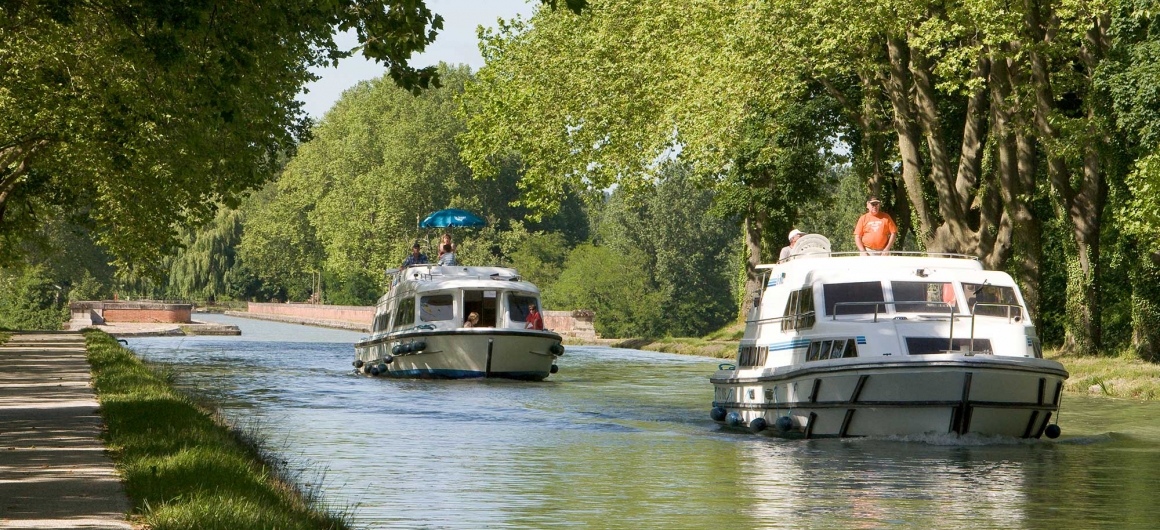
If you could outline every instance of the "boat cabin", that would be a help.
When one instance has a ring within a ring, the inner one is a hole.
[[[473,328],[525,329],[530,305],[541,311],[539,289],[532,284],[522,280],[514,269],[497,267],[482,267],[419,265],[400,271],[387,273],[392,286],[378,302],[371,333],[376,336],[415,329],[453,329],[464,328],[467,317],[476,312],[480,318]]]
[[[775,265],[762,266],[766,287],[749,316],[738,359],[738,368],[779,366],[852,357],[913,355],[956,353],[1042,357],[1040,345],[1017,285],[1009,275],[1000,271],[986,271],[974,257],[804,255]]]

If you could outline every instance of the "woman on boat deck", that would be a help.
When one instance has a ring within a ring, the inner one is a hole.
[[[457,246],[452,241],[450,233],[445,233],[441,237],[441,239],[438,248],[437,260],[441,259],[446,252],[454,252]],[[449,247],[449,250],[444,249]]]
[[[440,253],[437,264],[441,266],[456,266],[457,264],[455,254],[452,249],[454,247],[450,244],[444,244],[440,249]]]
[[[471,312],[466,319],[463,326],[465,328],[472,328],[478,326],[479,316],[477,312]]]

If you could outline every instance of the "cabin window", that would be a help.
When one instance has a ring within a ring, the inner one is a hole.
[[[933,313],[949,313],[953,307],[957,311],[956,297],[953,284],[948,282],[933,282],[895,281],[891,284],[895,302],[895,311],[900,312]]]
[[[1022,310],[1016,297],[1014,288],[1009,286],[1002,286],[986,284],[976,284],[964,283],[963,287],[967,302],[967,306],[976,315],[1006,317],[1018,319],[1022,318]]]
[[[739,346],[738,367],[757,367],[765,365],[768,355],[769,350],[767,346]]]
[[[885,304],[873,304],[884,300],[881,282],[854,282],[849,283],[823,284],[823,294],[826,306],[827,315],[871,314],[885,310]]]
[[[453,320],[454,297],[450,294],[439,294],[441,295],[422,296],[420,304],[420,319],[425,322]]]
[[[527,322],[528,306],[534,306],[539,309],[538,301],[535,297],[512,294],[508,294],[508,307],[509,317],[512,322]]]
[[[414,324],[415,320],[415,298],[407,298],[400,301],[396,313],[393,328],[397,330],[401,327]]]
[[[811,341],[807,354],[807,361],[811,361],[852,357],[857,357],[857,352],[856,341],[852,338],[842,339],[821,340]]]
[[[465,318],[474,312],[479,314],[479,321],[476,327],[495,327],[497,319],[497,303],[498,291],[492,290],[464,290],[463,297],[464,310],[463,314]]]
[[[812,328],[815,322],[815,317],[813,295],[812,287],[806,287],[791,292],[784,313],[782,323],[782,331]]]
[[[974,339],[966,338],[956,338],[952,340],[948,338],[938,337],[907,337],[906,341],[908,353],[912,355],[933,354],[950,352],[964,352],[971,351],[977,354],[993,354],[992,347],[989,339],[979,338]]]
[[[381,331],[388,330],[390,318],[390,313],[385,311],[375,314],[372,331],[376,333]]]

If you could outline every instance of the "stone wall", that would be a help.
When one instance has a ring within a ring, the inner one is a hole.
[[[345,322],[369,327],[373,321],[375,310],[375,306],[343,306],[291,303],[248,303],[248,312],[254,314],[288,317],[298,319]]]
[[[88,301],[70,303],[71,318],[69,329],[79,329],[84,326],[105,324],[111,322],[179,323],[191,323],[192,304],[174,304],[155,302]]]
[[[563,336],[586,340],[594,340],[598,338],[595,332],[593,323],[594,319],[594,312],[587,310],[577,310],[575,311],[543,311],[545,328],[553,330]]]

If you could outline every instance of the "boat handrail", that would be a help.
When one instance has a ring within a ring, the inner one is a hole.
[[[899,304],[921,304],[931,306],[940,306],[948,308],[947,315],[951,317],[952,323],[959,315],[954,312],[955,304],[941,301],[904,301],[864,301],[836,302],[833,306],[832,320],[836,321],[836,317],[839,316],[838,308],[846,306],[859,306],[874,305],[875,307],[873,322],[877,323],[879,311],[878,305],[888,305],[895,306]],[[941,316],[941,313],[931,313],[936,315]],[[850,313],[853,314],[863,314],[861,313]]]
[[[809,311],[811,312],[801,313],[793,315],[773,317],[751,320],[746,320],[745,324],[752,323],[779,322],[787,320],[795,320],[817,315],[815,311]]]
[[[974,255],[955,253],[947,253],[916,251],[892,251],[885,256],[902,256],[943,258],[962,259],[979,261],[979,257]],[[784,263],[801,258],[842,257],[874,256],[877,254],[869,254],[858,251],[842,251],[838,252],[815,252],[792,255],[777,261],[778,264]]]

